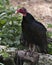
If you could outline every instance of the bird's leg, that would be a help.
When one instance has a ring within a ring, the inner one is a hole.
[[[29,44],[29,50],[32,51],[32,44]]]
[[[33,54],[35,50],[35,45],[33,44],[29,44],[29,50],[27,50],[25,54],[26,56],[27,52],[29,52],[29,56],[33,56]]]
[[[31,44],[29,44],[29,56],[33,56],[33,45]]]
[[[36,47],[34,43],[33,46],[32,52],[35,52],[36,51]]]
[[[31,54],[32,50],[32,44],[29,44],[29,47],[25,54],[26,56],[27,52],[29,52],[29,56]]]

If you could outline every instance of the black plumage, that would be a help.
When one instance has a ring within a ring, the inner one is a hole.
[[[31,44],[29,43],[37,45],[40,47],[40,51],[43,53],[44,51],[46,54],[47,50],[47,42],[46,31],[47,31],[43,24],[42,24],[36,20],[35,20],[31,14],[27,13],[28,14],[24,17],[23,15],[22,26],[22,31],[24,39],[27,40],[28,44]]]
[[[45,26],[41,23],[37,21],[36,19],[34,19],[34,17],[31,14],[27,12],[25,8],[22,8],[22,9],[21,8],[19,12],[22,13],[24,16],[23,16],[22,23],[21,23],[21,27],[22,27],[23,39],[26,41],[27,41],[28,44],[35,44],[36,45],[39,46],[40,49],[40,52],[42,52],[42,53],[47,53],[47,45],[48,43],[47,43],[47,36],[46,36],[46,32],[47,30],[46,30]],[[24,15],[25,12],[25,15]],[[22,12],[22,11],[24,11]],[[21,12],[20,11],[21,11]]]

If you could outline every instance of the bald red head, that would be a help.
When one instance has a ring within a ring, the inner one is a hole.
[[[23,14],[23,16],[26,16],[27,10],[23,7],[21,8],[15,12]]]

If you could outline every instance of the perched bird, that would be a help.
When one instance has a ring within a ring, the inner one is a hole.
[[[41,53],[47,53],[47,46],[48,46],[46,32],[47,30],[44,25],[36,20],[24,7],[23,7],[19,9],[18,8],[17,13],[21,13],[23,16],[22,23],[21,24],[23,37],[24,40],[27,41],[28,44],[30,49],[33,49],[31,48],[35,45],[34,44],[39,47]],[[25,43],[24,42],[24,44],[25,44]]]

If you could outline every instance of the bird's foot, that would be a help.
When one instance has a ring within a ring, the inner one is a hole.
[[[28,50],[27,52],[27,56],[28,55],[31,57],[33,57],[34,51],[30,50]]]
[[[31,50],[27,49],[29,50],[25,50],[25,57],[27,55],[31,57],[33,57],[33,55],[35,51]]]
[[[30,55],[28,54],[32,51],[28,49],[29,50],[25,50],[25,55]]]

